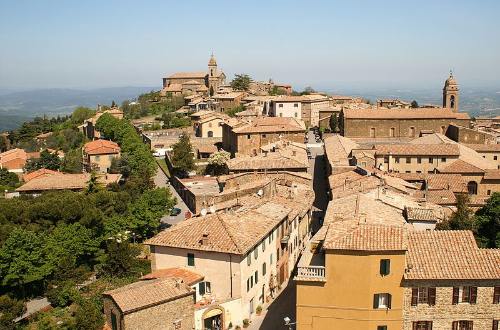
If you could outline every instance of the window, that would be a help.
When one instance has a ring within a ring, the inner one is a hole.
[[[250,139],[251,137],[251,135],[249,134],[247,134],[247,139]]]
[[[255,276],[254,274],[255,280],[255,284],[259,283],[258,282],[258,271],[255,271]]]
[[[436,295],[436,288],[432,287],[420,287],[418,288],[412,288],[411,306],[416,306],[419,304],[427,304],[431,306],[435,305]]]
[[[281,113],[279,113],[279,117],[283,117],[283,114]]]
[[[295,118],[297,118],[297,112],[295,112],[294,115]]]
[[[266,138],[266,134],[262,134],[262,138]]]
[[[446,162],[446,158],[444,157],[442,157],[441,160],[441,162],[444,162],[442,163]]]
[[[266,267],[267,269],[266,263],[263,263],[262,268],[262,276],[265,276],[267,272],[267,271]]]
[[[195,259],[194,254],[190,253],[188,253],[187,256],[187,260],[188,266],[195,266]]]
[[[254,284],[253,280],[253,276],[251,276],[250,279],[250,288],[252,288]]]
[[[390,128],[390,137],[395,137],[395,128]]]
[[[477,299],[477,287],[464,286],[462,287],[454,287],[453,290],[453,294],[452,303],[455,304],[462,303],[466,303],[475,304]]]
[[[499,330],[499,320],[493,320],[492,329],[493,330]]]
[[[410,127],[409,130],[409,137],[415,137],[415,127]]]
[[[429,157],[428,161],[429,163],[433,163],[433,158],[431,157]]]
[[[266,244],[266,240],[264,239],[261,244],[262,248],[263,253],[265,250]]]
[[[384,308],[390,309],[391,307],[391,302],[392,298],[391,294],[387,293],[381,293],[379,294],[374,294],[373,304],[373,308],[376,309],[386,309]]]
[[[395,163],[399,163],[400,161],[399,157],[395,157]]]
[[[473,330],[473,322],[471,321],[466,321],[463,320],[459,321],[453,321],[452,324],[452,330]]]
[[[389,157],[388,156],[384,156],[384,163],[389,163]]]
[[[258,248],[257,246],[254,250],[254,258],[257,259],[258,259]]]
[[[298,103],[294,103],[294,107],[298,107]]]
[[[432,330],[432,321],[417,321],[412,323],[412,330]]]
[[[385,325],[379,325],[381,326],[377,326],[377,330],[387,330],[387,326]]]
[[[174,328],[174,330],[180,330],[182,327],[182,320],[177,320],[173,322]]]
[[[474,181],[469,181],[467,185],[468,193],[471,195],[476,195],[477,193],[478,186],[476,182]]]
[[[417,159],[417,163],[420,164],[422,163],[422,161],[421,157],[418,157]]]
[[[250,278],[248,278],[247,281],[247,293],[250,289]]]
[[[270,257],[270,265],[274,264],[273,263],[273,255],[271,252]]]
[[[498,160],[498,156],[493,156],[494,161],[495,160]]]
[[[212,293],[211,292],[211,283],[209,282],[204,281],[199,283],[199,294],[203,296],[203,295]]]
[[[493,304],[499,304],[500,302],[500,287],[494,287]]]
[[[390,259],[381,259],[380,262],[380,275],[384,276],[389,275],[390,271]]]
[[[283,106],[283,104],[281,103],[277,105],[279,106],[277,107],[282,108]]]
[[[409,164],[411,163],[411,158],[409,157],[406,158],[406,163]]]
[[[373,128],[370,128],[370,137],[374,138],[375,136],[375,128],[371,127]]]
[[[491,190],[487,190],[487,195],[491,195]]]
[[[95,157],[95,161],[98,162],[100,161],[100,156],[98,155],[96,156]]]
[[[117,324],[117,320],[116,316],[112,311],[111,314],[111,318],[112,330],[117,330],[118,328]]]
[[[247,256],[247,265],[250,266],[251,264],[251,251]]]

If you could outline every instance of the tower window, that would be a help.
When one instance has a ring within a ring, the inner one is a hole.
[[[451,95],[450,100],[450,108],[455,108],[455,96],[453,95]]]

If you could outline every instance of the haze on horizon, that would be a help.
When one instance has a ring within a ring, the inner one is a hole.
[[[215,54],[219,65],[231,79],[235,73],[246,73],[258,80],[272,79],[277,82],[290,83],[297,88],[312,86],[316,88],[355,87],[431,88],[440,87],[451,68],[462,86],[479,86],[500,87],[500,21],[497,16],[500,11],[500,2],[496,0],[466,1],[361,1],[231,1],[227,0],[207,1],[130,1],[108,0],[70,1],[0,0],[0,88],[90,88],[120,86],[161,86],[161,77],[177,71],[204,71],[211,52]]]

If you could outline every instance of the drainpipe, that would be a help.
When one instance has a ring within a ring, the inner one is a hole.
[[[230,297],[233,298],[233,288],[232,271],[232,258],[231,254],[229,254],[230,264]]]

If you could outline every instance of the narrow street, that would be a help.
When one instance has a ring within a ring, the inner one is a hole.
[[[320,143],[316,143],[314,132],[308,130],[308,143],[311,155],[309,162],[310,166],[308,171],[313,177],[312,183],[315,194],[315,199],[313,203],[313,232],[316,232],[319,228],[328,204],[329,198],[327,194],[328,188],[328,184],[326,176],[326,167],[324,155],[324,150],[322,140]],[[264,329],[280,329],[287,330],[290,328],[284,324],[284,317],[289,317],[294,324],[296,318],[296,286],[293,277],[293,273],[284,290],[280,292],[278,296],[263,312],[260,316],[255,316],[250,325],[247,329],[251,330]],[[290,329],[296,329],[293,324]]]
[[[164,229],[169,227],[184,220],[185,214],[189,209],[178,194],[176,190],[169,184],[168,178],[162,170],[159,167],[156,174],[154,177],[154,182],[156,187],[164,188],[163,187],[170,189],[171,194],[176,198],[177,204],[174,206],[182,211],[178,215],[174,216],[170,216],[170,214],[166,214],[161,220],[162,226]]]

